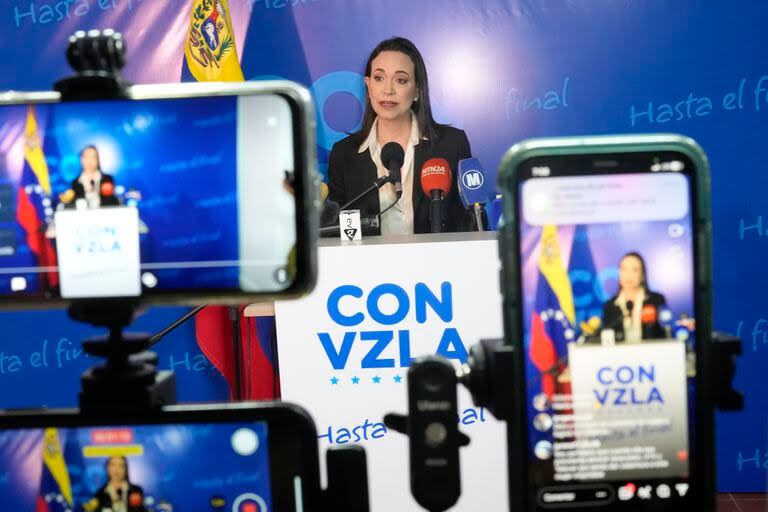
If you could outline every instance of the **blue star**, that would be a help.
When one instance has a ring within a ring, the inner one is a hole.
[[[336,377],[332,377],[330,380],[331,384],[333,385],[337,385],[339,381],[340,380]]]
[[[353,384],[359,384],[360,378],[356,376],[355,376],[351,379]]]
[[[397,375],[393,377],[394,382],[397,383],[401,383],[402,379],[403,378],[399,375]]]
[[[374,381],[372,382],[376,384],[380,383],[381,379],[381,377],[379,376],[375,376],[371,379]]]

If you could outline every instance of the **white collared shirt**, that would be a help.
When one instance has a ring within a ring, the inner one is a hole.
[[[77,179],[83,186],[85,194],[85,198],[88,204],[88,208],[92,209],[100,207],[100,197],[101,173],[99,170],[94,179],[87,179],[82,175]]]
[[[410,234],[414,233],[413,190],[414,170],[414,148],[419,142],[421,138],[415,116],[411,115],[411,135],[405,151],[404,161],[401,171],[402,196],[394,206],[381,216],[381,235]],[[377,136],[377,121],[375,119],[368,136],[358,149],[358,153],[369,150],[371,158],[376,166],[378,177],[388,176],[389,172],[381,160],[380,155],[381,149]],[[384,210],[397,200],[393,183],[388,183],[379,189],[380,212]]]
[[[633,308],[631,312],[627,310],[626,306],[627,300],[623,293],[620,293],[614,303],[620,308],[623,316],[623,323],[625,343],[639,343],[642,339],[642,310],[644,301],[646,297],[644,290],[640,290],[635,301],[633,303]]]

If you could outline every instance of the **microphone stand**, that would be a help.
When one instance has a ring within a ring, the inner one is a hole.
[[[439,233],[443,232],[442,219],[442,205],[443,197],[441,189],[434,189],[430,191],[431,197],[430,209],[431,229],[431,233]]]
[[[483,206],[479,203],[474,203],[474,212],[475,218],[478,228],[479,232],[485,231],[484,227],[483,216]]]
[[[393,181],[390,175],[387,176],[383,176],[374,181],[372,185],[367,188],[348,202],[340,207],[342,211],[346,209],[350,206],[354,204],[371,192],[379,189],[388,182]]]

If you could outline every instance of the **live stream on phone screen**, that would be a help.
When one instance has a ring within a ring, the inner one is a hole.
[[[4,510],[25,511],[86,511],[123,510],[136,512],[194,510],[227,510],[265,512],[272,509],[267,423],[262,422],[25,429],[0,431],[0,501]]]
[[[146,100],[117,100],[25,105],[0,105],[0,295],[77,298],[141,295],[145,293],[242,290],[247,292],[277,291],[287,288],[293,280],[292,252],[296,243],[296,199],[287,175],[294,170],[294,126],[290,104],[277,94]]]
[[[680,499],[688,493],[695,370],[694,265],[690,176],[676,172],[648,172],[536,177],[521,181],[519,225],[526,381],[528,456],[539,507],[611,502]]]

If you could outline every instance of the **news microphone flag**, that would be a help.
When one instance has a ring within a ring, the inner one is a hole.
[[[541,391],[550,397],[557,391],[556,376],[565,366],[564,359],[567,354],[567,344],[575,339],[573,326],[575,322],[573,296],[569,279],[562,262],[558,239],[557,226],[547,225],[542,228],[540,244],[540,253],[538,265],[538,280],[531,322],[529,353],[530,359],[541,375]]]
[[[479,160],[475,158],[461,159],[458,164],[458,188],[459,196],[466,209],[471,209],[476,204],[484,205],[491,197],[492,193],[485,175],[485,172]]]
[[[427,197],[432,197],[432,191],[439,191],[447,195],[450,191],[452,178],[450,165],[446,159],[442,158],[431,158],[423,164],[420,174],[420,181],[423,190]]]
[[[236,48],[235,37],[229,9],[228,0],[193,0],[191,5],[190,22],[186,38],[184,43],[185,67],[197,81],[243,81],[244,79]]]
[[[45,236],[47,225],[47,219],[52,216],[52,208],[50,211],[51,215],[46,214],[46,207],[45,203],[50,201],[51,186],[48,167],[41,145],[41,139],[34,106],[30,105],[27,109],[24,137],[24,164],[17,196],[17,205],[16,212],[18,224],[22,227],[26,235],[26,243],[31,253],[36,257],[38,265],[42,267],[55,267],[57,263],[56,253],[52,241]],[[41,280],[47,280],[47,288],[58,286],[59,278],[57,271],[49,271],[40,274]],[[40,283],[44,289],[46,283]]]

